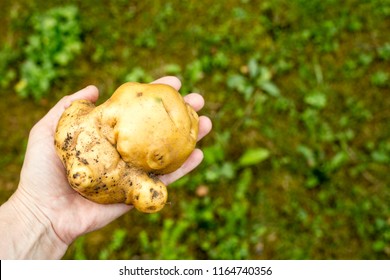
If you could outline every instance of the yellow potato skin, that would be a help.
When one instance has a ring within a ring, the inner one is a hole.
[[[167,188],[156,176],[173,172],[181,166],[195,148],[198,132],[198,115],[183,99],[175,89],[167,85],[157,84],[125,83],[116,90],[106,102],[96,107],[91,101],[81,100],[73,102],[70,107],[66,109],[59,121],[55,135],[55,144],[56,150],[66,169],[68,180],[72,188],[88,199],[98,203],[106,204],[113,203],[124,203],[131,204],[140,211],[147,213],[157,212],[163,208],[167,200]]]

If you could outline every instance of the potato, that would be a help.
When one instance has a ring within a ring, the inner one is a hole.
[[[68,180],[71,187],[87,199],[101,204],[120,203],[131,204],[140,211],[147,213],[157,212],[163,208],[167,201],[167,190],[165,185],[159,180],[158,175],[170,173],[179,168],[189,156],[195,147],[198,133],[198,115],[184,100],[176,90],[168,85],[157,84],[125,83],[119,87],[107,101],[97,107],[88,100],[79,100],[72,103],[70,107],[66,109],[59,121],[55,135],[55,144],[56,150],[65,167]]]

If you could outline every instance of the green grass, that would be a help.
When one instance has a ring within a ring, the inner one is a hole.
[[[76,16],[70,21],[75,27],[71,33],[57,34],[67,44],[79,44],[65,64],[56,62],[56,54],[62,54],[62,48],[52,49],[47,59],[53,70],[46,95],[35,87],[31,88],[33,98],[23,99],[17,95],[18,83],[23,77],[23,63],[33,55],[29,50],[32,36],[45,36],[30,19],[31,15],[40,16],[68,10],[60,2],[20,1],[0,3],[1,24],[6,27],[0,37],[2,44],[0,51],[0,96],[7,97],[1,104],[1,119],[0,166],[4,171],[0,177],[0,197],[4,202],[16,186],[29,128],[62,96],[78,90],[88,84],[98,85],[102,102],[124,81],[148,82],[163,75],[177,75],[183,82],[182,93],[200,92],[207,101],[202,113],[213,119],[213,132],[198,144],[205,152],[205,160],[198,169],[169,187],[169,204],[160,213],[147,215],[132,211],[106,227],[78,239],[68,250],[65,259],[251,259],[390,259],[390,97],[390,0],[335,0],[215,1],[213,5],[200,1],[116,1],[110,4],[93,1],[69,1]]]

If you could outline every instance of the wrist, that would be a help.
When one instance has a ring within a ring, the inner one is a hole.
[[[1,238],[0,243],[0,259],[60,259],[65,253],[68,247],[57,235],[54,230],[51,222],[38,206],[31,202],[27,196],[23,194],[23,191],[17,190],[6,203],[3,204],[0,209]]]

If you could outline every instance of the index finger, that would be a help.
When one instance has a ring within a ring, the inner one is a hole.
[[[150,83],[153,84],[164,84],[168,85],[172,87],[178,91],[181,87],[181,82],[177,77],[173,76],[167,76],[160,78]]]

